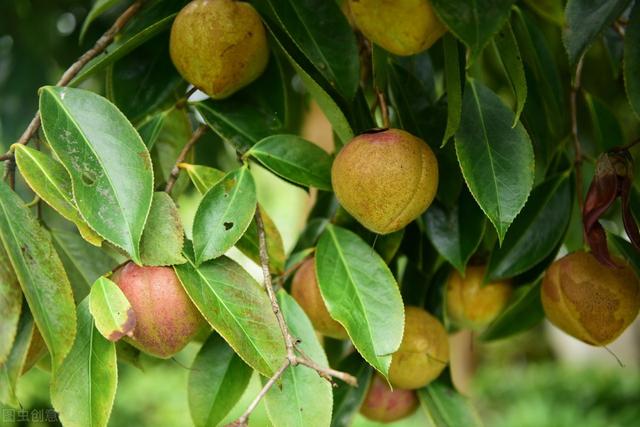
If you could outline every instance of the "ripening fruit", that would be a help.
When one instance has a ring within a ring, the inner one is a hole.
[[[449,359],[449,352],[448,335],[440,321],[422,308],[406,306],[405,311],[405,324],[403,337],[399,349],[393,354],[389,374],[389,381],[394,388],[405,389],[417,389],[426,385],[439,376],[448,363]]]
[[[640,308],[640,285],[638,277],[629,265],[623,260],[615,257],[614,262],[621,268],[609,268],[599,263],[592,254],[579,251],[568,255],[552,263],[545,273],[541,289],[542,304],[549,320],[566,333],[591,345],[602,346],[614,341],[632,322],[636,317]]]
[[[382,131],[367,132],[356,137],[343,147],[335,159],[332,168],[332,184],[337,198],[343,207],[365,227],[379,234],[386,234],[402,229],[426,210],[436,195],[438,184],[438,165],[434,153],[424,141],[400,129],[390,129]]]
[[[168,358],[184,348],[199,331],[204,322],[199,312],[187,295],[172,268],[168,267],[142,267],[130,262],[115,271],[111,278],[121,289],[129,301],[136,315],[136,325],[130,340],[131,344],[143,351],[152,355],[163,358]]]
[[[419,404],[415,392],[412,390],[397,389],[392,390],[383,378],[376,374],[372,378],[370,386],[360,409],[360,413],[370,420],[386,423],[392,422],[403,418],[413,413]]]
[[[194,0],[185,6],[176,17],[173,23],[170,40],[170,55],[175,66],[181,75],[190,83],[214,99],[223,99],[251,83],[263,73],[268,62],[269,52],[264,26],[259,15],[249,3],[232,0]]]
[[[316,331],[323,335],[338,339],[347,339],[348,335],[343,326],[331,317],[322,298],[316,278],[315,267],[315,258],[310,258],[301,265],[293,278],[291,291],[292,295],[308,316]]]
[[[483,284],[486,268],[482,266],[471,266],[466,269],[464,279],[458,271],[453,271],[449,277],[446,290],[447,312],[450,319],[458,326],[475,330],[479,330],[489,325],[503,310],[507,304],[512,294],[512,288],[509,281],[499,281]]]
[[[359,30],[369,39],[391,53],[402,56],[406,56],[420,53],[431,46],[446,32],[446,28],[437,17],[429,0],[349,0],[350,16]]]

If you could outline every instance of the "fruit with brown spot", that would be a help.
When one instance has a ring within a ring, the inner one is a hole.
[[[614,262],[621,268],[609,268],[598,262],[592,254],[579,250],[556,261],[547,269],[542,283],[541,292],[542,303],[547,317],[551,322],[568,334],[586,343],[597,346],[604,346],[615,340],[635,319],[640,308],[640,283],[635,271],[623,260],[615,257]]]
[[[362,405],[360,409],[360,413],[370,420],[387,423],[399,420],[408,416],[414,412],[418,405],[418,401],[415,392],[412,390],[397,389],[392,390],[383,378],[376,374],[374,375]]]

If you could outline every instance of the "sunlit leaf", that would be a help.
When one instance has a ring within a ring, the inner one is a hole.
[[[107,339],[114,342],[127,335],[131,334],[135,327],[136,323],[136,315],[131,305],[122,291],[116,283],[105,277],[99,277],[91,288],[89,299],[89,309],[94,320],[96,329]]]

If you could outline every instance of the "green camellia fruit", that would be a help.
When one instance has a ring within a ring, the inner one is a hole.
[[[425,142],[407,132],[397,129],[367,132],[356,137],[339,151],[332,167],[332,184],[337,198],[343,207],[364,226],[378,234],[386,234],[402,229],[426,210],[436,195],[438,183],[438,167],[436,158],[433,152]]]
[[[383,378],[376,374],[374,375],[364,400],[360,409],[360,413],[370,420],[387,423],[399,420],[413,413],[418,405],[418,401],[415,392],[411,390],[396,389],[392,390]]]
[[[615,340],[635,319],[640,308],[640,281],[631,267],[623,260],[616,257],[615,261],[619,268],[610,268],[599,263],[592,254],[582,251],[578,251],[570,254],[552,263],[545,273],[541,289],[542,302],[546,315],[551,322],[568,334],[591,345],[603,346]]]
[[[305,312],[309,318],[316,331],[323,335],[338,339],[348,339],[347,333],[343,326],[331,317],[322,298],[316,277],[314,257],[305,261],[299,268],[292,281],[291,294]]]
[[[249,3],[231,0],[194,0],[184,7],[176,17],[172,27],[170,41],[170,54],[174,64],[182,76],[189,82],[216,100],[225,98],[251,83],[263,73],[268,62],[269,52],[265,30],[259,15]]]
[[[120,288],[130,303],[136,315],[136,325],[129,341],[136,347],[145,352],[161,358],[168,358],[184,348],[199,331],[204,324],[204,320],[197,309],[187,295],[172,268],[168,267],[142,267],[130,262],[114,272],[111,278]]]
[[[491,323],[503,310],[507,304],[512,294],[512,288],[509,281],[499,281],[483,284],[486,268],[482,266],[471,266],[466,269],[464,278],[457,271],[453,271],[449,277],[446,289],[447,314],[452,321],[459,326],[475,330],[483,329]]]
[[[414,55],[423,51],[431,46],[446,32],[446,28],[437,17],[431,5],[429,0],[349,0],[350,15],[356,26],[367,38],[391,53],[402,56]]]
[[[405,323],[404,332],[400,347],[392,356],[392,361],[389,371],[389,382],[395,388],[412,390],[422,388],[439,376],[448,363],[449,359],[449,346],[447,333],[440,321],[422,308],[406,306],[405,311]]]

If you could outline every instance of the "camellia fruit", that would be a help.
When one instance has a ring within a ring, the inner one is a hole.
[[[459,326],[475,330],[481,329],[489,325],[503,310],[507,304],[512,294],[512,287],[509,281],[499,281],[483,284],[486,268],[482,266],[471,266],[466,269],[464,278],[457,270],[452,272],[447,282],[446,292],[447,314],[452,321]]]
[[[260,17],[254,8],[249,3],[232,0],[194,0],[185,6],[179,13],[173,23],[170,39],[170,56],[179,73],[190,83],[214,99],[223,99],[251,83],[263,73],[268,63],[269,53],[265,30]]]
[[[406,306],[405,311],[405,321],[404,332],[400,347],[392,356],[392,361],[389,371],[389,382],[395,388],[412,390],[423,387],[439,376],[448,363],[449,359],[449,352],[448,335],[441,322],[422,308]]]
[[[431,46],[446,32],[446,28],[437,17],[429,0],[349,0],[350,15],[357,28],[369,39],[391,53],[402,56],[414,55],[423,51]]]
[[[419,404],[415,392],[412,390],[397,389],[392,390],[383,378],[376,374],[372,378],[369,388],[360,409],[360,413],[370,420],[387,423],[399,420],[413,413]]]
[[[309,318],[316,331],[323,335],[338,339],[347,339],[348,335],[344,327],[330,316],[320,292],[316,277],[314,258],[310,258],[301,265],[295,275],[292,282],[291,293],[293,297],[303,309]]]
[[[337,198],[343,207],[364,226],[370,230],[380,234],[386,234],[402,229],[426,210],[436,195],[438,183],[438,165],[434,153],[425,142],[407,132],[397,129],[389,129],[361,134],[345,145],[335,158],[332,168],[332,185]]]
[[[168,358],[184,348],[199,331],[204,324],[204,320],[195,306],[188,297],[172,268],[168,267],[142,267],[130,262],[114,272],[111,278],[120,288],[130,303],[136,315],[136,325],[129,340],[134,346],[147,353],[162,358]]]
[[[640,281],[632,269],[624,260],[613,258],[619,268],[611,268],[600,264],[591,253],[580,251],[570,254],[552,263],[545,273],[541,289],[542,304],[547,317],[551,322],[568,334],[591,345],[603,346],[615,340],[632,322],[636,317],[640,308]]]

